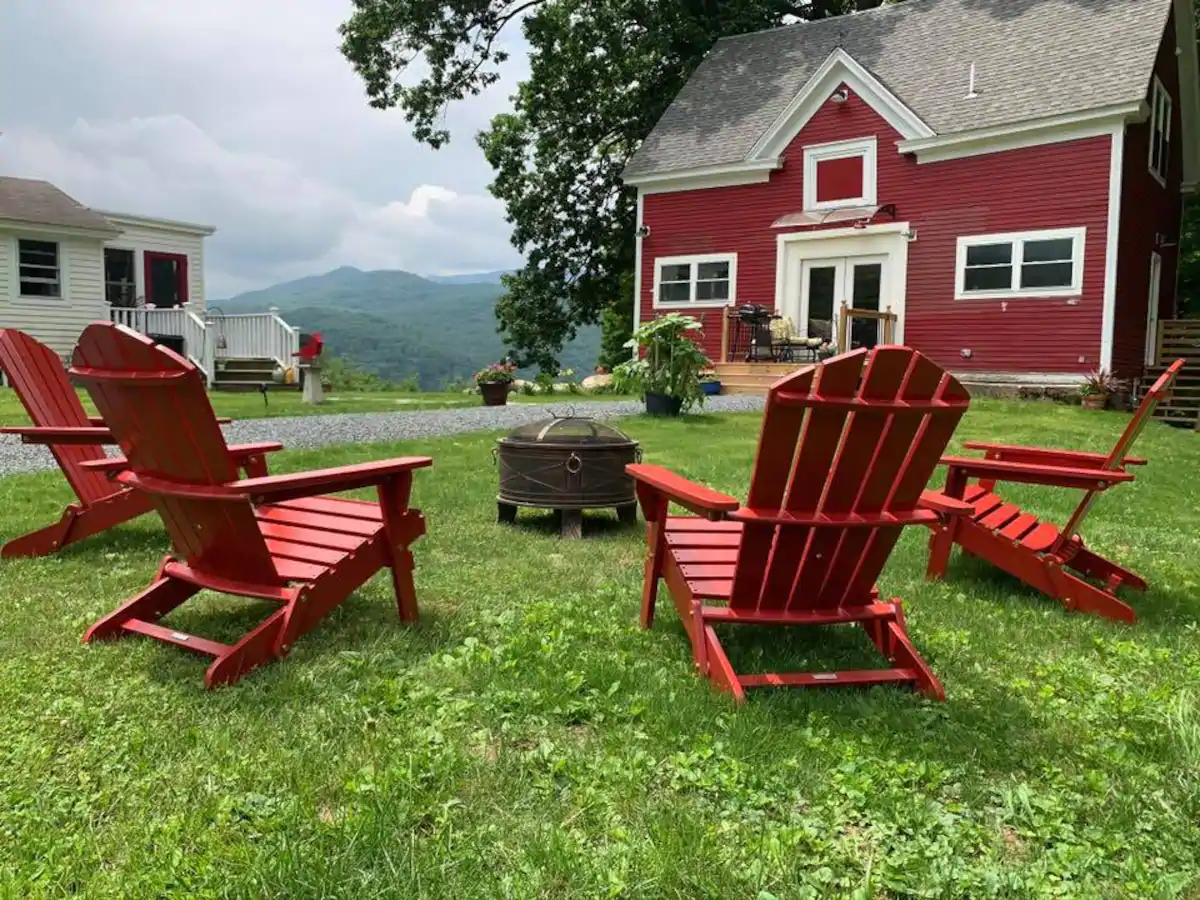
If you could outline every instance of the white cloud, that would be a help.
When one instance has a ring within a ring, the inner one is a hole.
[[[216,225],[206,264],[211,297],[345,264],[438,273],[504,268],[520,262],[509,244],[502,206],[484,191],[491,173],[471,138],[506,101],[525,65],[520,58],[502,85],[453,109],[449,122],[456,141],[439,153],[415,144],[400,113],[370,110],[359,82],[337,50],[337,25],[350,13],[347,0],[208,0],[204,3],[165,3],[160,0],[6,0],[0,39],[0,84],[23,87],[0,92],[0,173],[47,178],[90,206]]]

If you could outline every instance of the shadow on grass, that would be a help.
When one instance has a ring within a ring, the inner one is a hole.
[[[964,554],[959,550],[952,555],[945,578],[947,582],[969,591],[971,585],[982,586],[992,595],[999,594],[1003,599],[987,601],[1011,605],[1028,605],[1032,608],[1044,608],[1045,603],[1060,609],[1064,615],[1090,615],[1086,613],[1068,612],[1060,602],[1032,588],[1022,581],[981,558]],[[1159,633],[1177,630],[1180,622],[1200,619],[1200,597],[1176,589],[1165,579],[1155,580],[1144,573],[1139,573],[1148,581],[1148,590],[1144,593],[1126,587],[1118,591],[1118,598],[1132,607],[1138,618],[1136,625],[1148,628]]]

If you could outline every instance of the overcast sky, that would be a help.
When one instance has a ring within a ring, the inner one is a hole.
[[[201,222],[217,227],[207,246],[207,293],[211,299],[344,265],[445,274],[506,268],[519,264],[500,205],[485,192],[491,171],[474,142],[474,134],[501,110],[526,70],[519,46],[503,81],[484,95],[455,106],[448,119],[453,141],[439,152],[415,143],[400,112],[370,109],[359,80],[338,51],[337,26],[348,16],[349,0],[0,0],[0,174],[45,178],[93,208]]]

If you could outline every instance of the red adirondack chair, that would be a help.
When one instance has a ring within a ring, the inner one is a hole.
[[[801,370],[773,384],[768,395],[747,504],[695,484],[658,466],[629,465],[648,526],[648,552],[641,612],[643,628],[652,625],[659,577],[664,578],[692,643],[696,665],[719,687],[743,701],[745,688],[757,686],[906,683],[935,698],[945,698],[942,687],[909,639],[899,599],[881,602],[875,582],[904,526],[937,522],[939,513],[964,513],[970,508],[960,501],[924,494],[926,484],[970,399],[955,379],[913,349],[894,346],[854,351]],[[895,665],[889,669],[795,674],[738,675],[719,641],[715,627],[736,624],[820,626],[859,622],[881,653]],[[668,516],[672,502],[700,517]]]
[[[72,374],[86,386],[125,454],[128,466],[115,479],[148,495],[164,522],[177,554],[164,560],[149,587],[96,624],[86,634],[85,641],[140,634],[215,658],[205,674],[206,687],[233,682],[252,669],[286,655],[297,640],[382,567],[390,567],[401,619],[409,623],[418,617],[410,544],[425,532],[423,516],[409,505],[413,471],[432,463],[427,457],[401,458],[302,473],[239,480],[197,369],[175,353],[130,330],[108,323],[94,323],[83,332],[74,356]],[[231,646],[182,633],[157,621],[203,589],[277,602],[280,608]],[[377,487],[378,503],[326,496],[369,486]]]
[[[25,443],[45,445],[50,450],[79,501],[68,506],[58,522],[7,542],[0,552],[4,558],[46,555],[151,511],[150,499],[111,482],[100,469],[107,459],[103,446],[116,443],[101,417],[88,417],[58,355],[26,333],[10,329],[0,329],[0,364],[34,426],[0,428],[0,433],[20,436]],[[261,443],[230,447],[239,464],[252,474],[265,475],[267,471],[263,454],[281,448],[277,443]]]
[[[966,441],[964,447],[985,452],[984,459],[948,457],[941,462],[949,467],[943,495],[971,504],[970,516],[947,518],[935,526],[929,547],[928,577],[943,578],[954,543],[1064,604],[1068,610],[1082,610],[1129,623],[1136,621],[1135,611],[1115,594],[1122,585],[1143,591],[1148,587],[1141,577],[1087,548],[1078,532],[1100,492],[1134,478],[1126,467],[1144,465],[1147,460],[1126,455],[1153,415],[1155,408],[1169,393],[1184,361],[1179,359],[1153,384],[1110,454],[1101,454]],[[1084,497],[1062,530],[1002,499],[994,489],[1002,481],[1084,490]],[[1104,587],[1096,587],[1088,578],[1099,580]]]

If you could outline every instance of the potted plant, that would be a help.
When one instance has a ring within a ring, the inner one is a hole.
[[[721,391],[721,382],[718,375],[714,372],[710,372],[702,375],[700,379],[700,385],[702,394],[706,396],[719,395]]]
[[[483,399],[483,406],[499,406],[506,405],[508,393],[515,378],[516,367],[512,364],[505,362],[492,364],[476,373],[474,379]]]
[[[1081,403],[1084,408],[1093,409],[1104,409],[1108,404],[1110,397],[1114,394],[1126,389],[1124,381],[1115,377],[1106,370],[1097,370],[1088,374],[1080,387]]]
[[[614,371],[614,384],[619,392],[641,393],[644,397],[647,412],[652,415],[674,416],[696,404],[703,404],[704,393],[701,387],[700,373],[712,365],[690,336],[701,329],[701,323],[694,317],[671,313],[643,324],[625,345],[629,349],[638,351],[637,356],[617,366]]]

